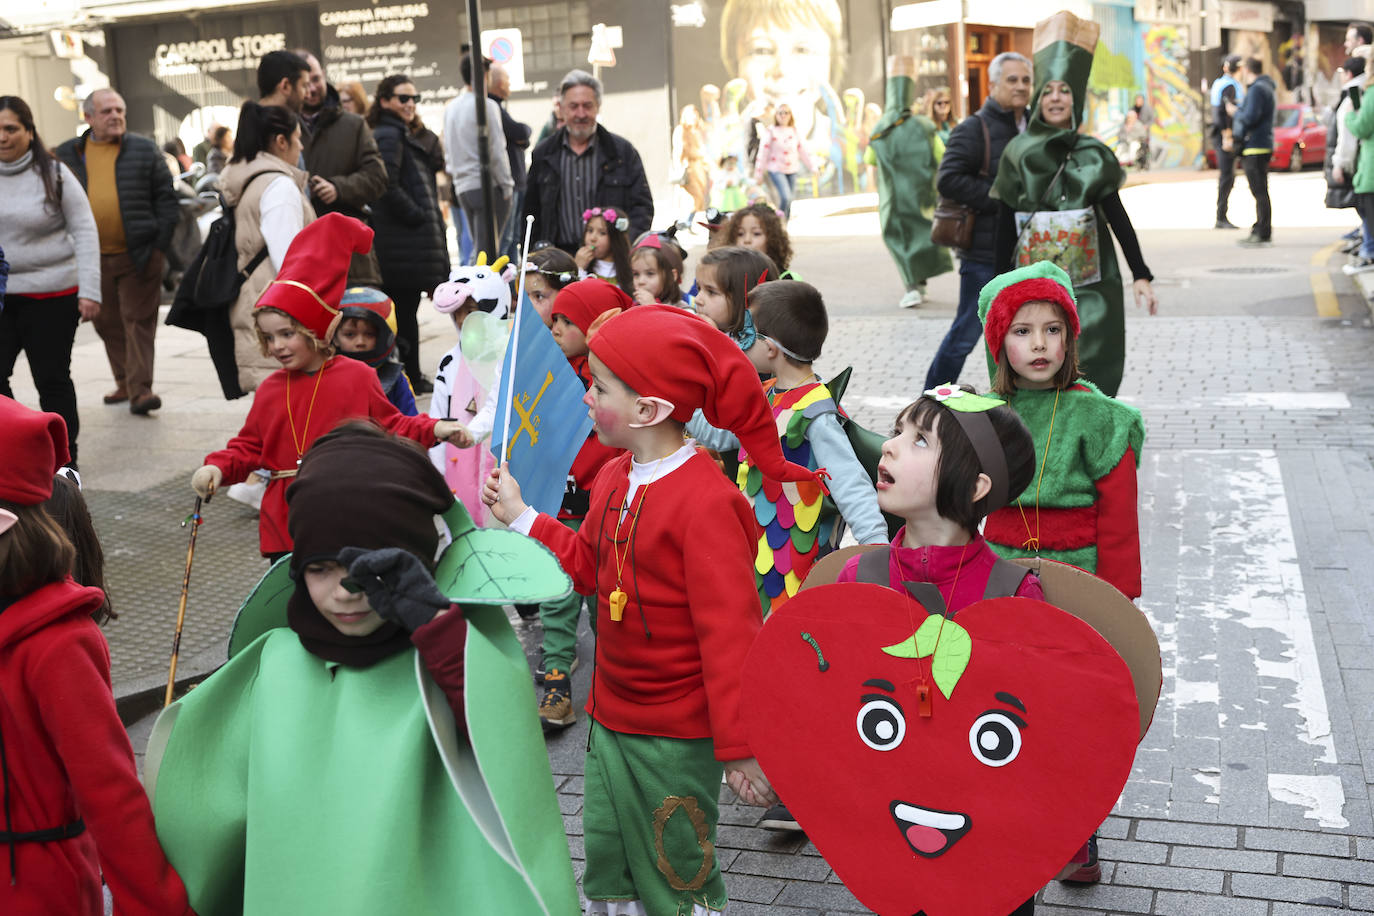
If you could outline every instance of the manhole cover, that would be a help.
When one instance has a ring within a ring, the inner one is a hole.
[[[1207,269],[1209,273],[1236,275],[1267,275],[1288,273],[1292,272],[1292,268],[1271,266],[1224,266]]]

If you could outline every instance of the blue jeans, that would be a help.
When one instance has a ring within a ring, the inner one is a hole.
[[[783,212],[785,217],[790,219],[790,210],[796,187],[796,175],[781,172],[769,171],[768,175],[774,186],[779,196],[779,207]]]
[[[925,390],[944,383],[957,381],[967,357],[982,336],[983,328],[978,316],[978,298],[983,287],[997,275],[994,265],[961,258],[959,267],[960,279],[960,296],[955,318],[936,352],[926,376]]]
[[[1357,192],[1354,196],[1355,208],[1361,219],[1362,225],[1362,238],[1359,253],[1362,258],[1374,259],[1374,193],[1364,194]]]

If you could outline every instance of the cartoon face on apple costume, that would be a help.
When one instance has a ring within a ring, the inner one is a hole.
[[[1023,598],[997,598],[970,605],[949,618],[927,614],[915,600],[892,589],[863,583],[806,588],[767,619],[745,665],[743,709],[751,747],[774,787],[830,865],[860,901],[883,916],[1007,914],[1051,880],[1109,814],[1131,770],[1139,732],[1139,713],[1131,675],[1123,659],[1088,624],[1050,604]]]

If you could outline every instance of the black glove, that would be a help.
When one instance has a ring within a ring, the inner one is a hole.
[[[399,548],[387,548],[376,550],[349,547],[339,551],[338,560],[348,571],[345,587],[351,582],[365,591],[372,609],[384,619],[396,622],[412,632],[432,620],[439,610],[450,606],[452,602],[439,591],[431,574],[414,554]]]

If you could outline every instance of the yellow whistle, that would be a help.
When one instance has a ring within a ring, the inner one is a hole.
[[[613,622],[620,622],[623,618],[624,611],[627,601],[627,596],[621,589],[617,588],[609,595],[609,605],[610,617]]]

